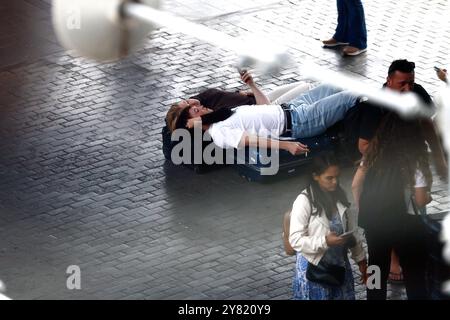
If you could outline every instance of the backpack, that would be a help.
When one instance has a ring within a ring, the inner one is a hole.
[[[290,221],[290,217],[291,211],[289,210],[284,214],[283,219],[283,227],[282,225],[283,231],[282,235],[283,239],[283,243],[285,252],[288,256],[292,256],[296,254],[296,252],[292,247],[289,242],[289,237]]]
[[[288,256],[292,256],[296,255],[296,251],[291,246],[289,241],[290,225],[291,210],[289,210],[283,215],[283,219],[282,230],[283,230],[282,235],[284,248],[285,252]],[[309,200],[310,198],[308,194],[306,193],[301,193],[306,196],[307,196]],[[312,212],[312,209],[311,200],[310,200],[311,210]]]

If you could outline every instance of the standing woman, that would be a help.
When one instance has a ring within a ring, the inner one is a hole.
[[[419,120],[403,120],[396,114],[391,112],[385,116],[374,138],[371,142],[363,164],[366,168],[367,172],[360,198],[359,223],[365,230],[369,256],[369,264],[379,266],[381,274],[381,286],[367,291],[367,300],[385,300],[392,248],[397,253],[402,267],[408,299],[427,299],[427,294],[425,281],[427,254],[425,227],[419,216],[414,214],[413,206],[422,208],[432,200],[429,194],[432,183],[432,177],[429,165],[427,147]]]
[[[354,281],[351,267],[348,258],[348,249],[352,250],[352,258],[358,263],[362,276],[362,280],[365,281],[367,268],[366,255],[358,235],[355,233],[348,236],[341,236],[344,232],[356,230],[356,217],[350,214],[349,205],[345,193],[338,183],[340,172],[336,159],[329,155],[314,158],[311,183],[297,198],[293,204],[290,223],[289,241],[297,256],[293,286],[293,299],[300,300],[355,300]],[[318,267],[327,270],[333,275],[339,277],[336,273],[336,269],[339,269],[342,276],[339,284],[326,283],[311,276],[310,271]]]
[[[337,0],[338,20],[337,28],[334,35],[331,39],[322,41],[324,47],[334,47],[342,45],[345,45],[343,52],[344,55],[355,56],[365,52],[367,48],[367,34],[364,10],[361,0]]]

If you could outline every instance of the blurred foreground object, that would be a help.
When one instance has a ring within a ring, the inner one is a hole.
[[[0,279],[0,300],[11,300],[11,299],[3,294],[2,294],[5,290],[6,289],[4,284]]]
[[[73,50],[86,57],[100,61],[111,61],[119,59],[126,56],[140,45],[149,32],[155,29],[154,25],[140,21],[134,18],[128,17],[123,14],[123,6],[132,1],[126,0],[53,0],[52,13],[53,25],[59,41],[66,49]],[[159,7],[159,0],[135,0],[137,2],[157,8]]]
[[[442,235],[442,239],[444,243],[444,250],[443,255],[445,260],[450,264],[450,215],[447,215],[443,222]],[[444,293],[445,293],[450,296],[450,280],[449,278],[445,284],[444,282],[443,289]]]
[[[159,0],[53,0],[53,9],[52,13],[54,29],[61,44],[68,50],[73,50],[86,57],[102,62],[108,62],[125,57],[137,48],[151,31],[163,26],[180,33],[191,36],[222,48],[230,50],[240,55],[239,66],[250,66],[260,69],[262,73],[276,73],[291,63],[290,58],[280,46],[267,46],[265,39],[252,38],[245,41],[231,36],[158,9],[161,1]]]
[[[443,141],[445,149],[449,155],[450,151],[450,131],[448,127],[450,123],[450,87],[447,86],[441,90],[436,100],[436,104],[438,108],[437,121],[439,129],[443,137]],[[444,243],[443,257],[450,265],[450,214],[448,214],[443,221],[441,238]],[[448,279],[447,283],[444,284],[444,291],[450,296],[450,279]],[[450,167],[449,169],[449,196],[450,194]]]

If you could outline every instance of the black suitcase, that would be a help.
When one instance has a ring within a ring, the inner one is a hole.
[[[178,142],[174,141],[171,141],[171,134],[169,129],[167,126],[163,126],[161,134],[162,134],[162,149],[164,156],[166,160],[172,162],[171,157],[172,150]],[[225,156],[225,152],[223,152],[224,157],[223,164],[208,164],[204,163],[198,164],[194,164],[193,158],[191,160],[191,164],[183,164],[183,166],[188,168],[199,174],[210,172],[210,171],[219,169],[225,166],[226,161]],[[203,150],[208,145],[213,142],[203,142]],[[190,153],[193,155],[193,151]]]
[[[274,170],[270,167],[276,167],[276,164],[269,163],[272,156],[270,150],[260,152],[255,148],[246,148],[244,152],[237,152],[235,162],[235,166],[240,176],[250,181],[265,182],[269,182],[297,175],[306,172],[314,156],[327,152],[335,152],[339,145],[339,137],[337,133],[329,130],[327,133],[314,137],[295,140],[307,145],[311,152],[297,156],[291,155],[288,151],[282,150],[274,150],[277,154],[279,161],[278,169],[276,173],[272,174]]]

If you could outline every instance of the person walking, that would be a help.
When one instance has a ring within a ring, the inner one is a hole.
[[[331,39],[322,41],[324,47],[329,48],[344,45],[343,54],[349,56],[356,56],[366,51],[367,49],[367,34],[364,9],[361,0],[337,0],[338,22],[336,30],[334,35]]]

